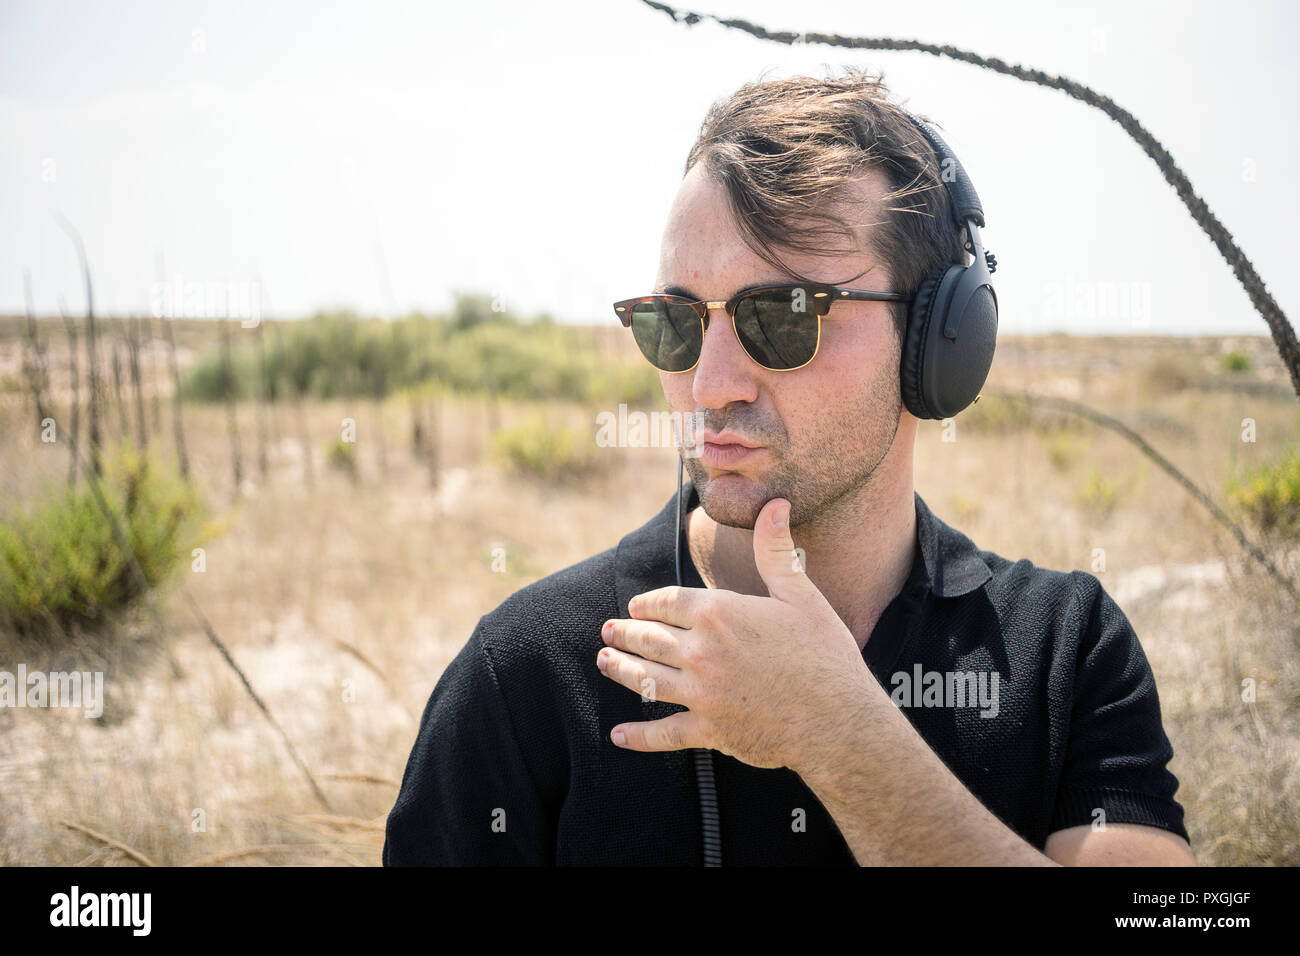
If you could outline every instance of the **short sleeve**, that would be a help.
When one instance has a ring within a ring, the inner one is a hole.
[[[1072,714],[1062,775],[1049,832],[1096,822],[1141,824],[1165,829],[1187,839],[1182,806],[1174,799],[1179,783],[1167,766],[1174,753],[1163,727],[1154,675],[1129,620],[1094,576],[1078,570],[1072,574],[1081,631],[1073,690]]]
[[[506,704],[483,639],[481,620],[473,635],[441,675],[426,706],[395,804],[388,816],[382,858],[384,866],[541,865],[554,862],[544,809],[521,753]]]

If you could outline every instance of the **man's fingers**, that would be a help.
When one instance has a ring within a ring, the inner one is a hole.
[[[656,621],[645,621],[633,619],[613,619],[606,622],[602,630],[602,638],[606,644],[648,660],[654,661],[679,669],[683,663],[682,642],[688,636],[683,629]]]
[[[702,728],[696,715],[688,711],[669,716],[655,721],[620,724],[611,731],[611,740],[625,749],[646,752],[672,751],[697,747],[708,748],[709,744],[704,738]],[[624,738],[620,743],[619,734]]]
[[[674,585],[653,590],[634,596],[629,603],[629,617],[641,620],[652,620],[688,629],[693,626],[695,613],[701,602],[709,598],[708,589],[688,588]]]
[[[645,700],[662,701],[688,706],[682,671],[653,661],[649,661],[613,648],[606,647],[597,654],[597,665],[605,676],[625,687],[640,694]]]

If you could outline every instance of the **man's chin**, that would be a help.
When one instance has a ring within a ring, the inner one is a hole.
[[[739,472],[723,471],[710,475],[706,469],[701,476],[691,475],[705,513],[717,524],[752,531],[758,516],[766,502],[776,495],[770,493],[763,482]]]

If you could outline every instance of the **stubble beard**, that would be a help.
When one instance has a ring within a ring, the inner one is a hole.
[[[787,441],[767,448],[776,461],[753,476],[726,471],[711,480],[708,469],[698,458],[686,457],[682,459],[707,515],[718,524],[751,531],[764,504],[775,497],[785,498],[791,502],[791,528],[819,521],[846,496],[862,494],[870,487],[878,469],[891,450],[899,428],[902,403],[897,377],[890,383],[876,382],[859,409],[846,412],[825,423],[822,440],[801,451],[789,452],[788,431],[784,432]],[[867,434],[861,434],[865,422]]]

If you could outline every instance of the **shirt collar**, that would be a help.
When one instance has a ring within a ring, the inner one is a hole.
[[[929,588],[936,595],[943,598],[956,598],[976,590],[992,578],[992,570],[983,558],[980,549],[965,535],[953,528],[933,514],[919,494],[914,491],[919,549]]]
[[[992,578],[992,571],[983,558],[982,553],[970,539],[935,516],[918,493],[914,491],[919,563],[915,559],[910,580],[941,598],[955,598],[972,592]],[[674,564],[674,523],[676,516],[676,497],[675,493],[654,517],[620,541],[616,553],[615,589],[620,617],[629,617],[627,606],[630,599],[637,594],[676,583]],[[700,503],[692,481],[686,480],[683,494],[683,514]],[[682,560],[684,569],[690,563],[683,537]]]

